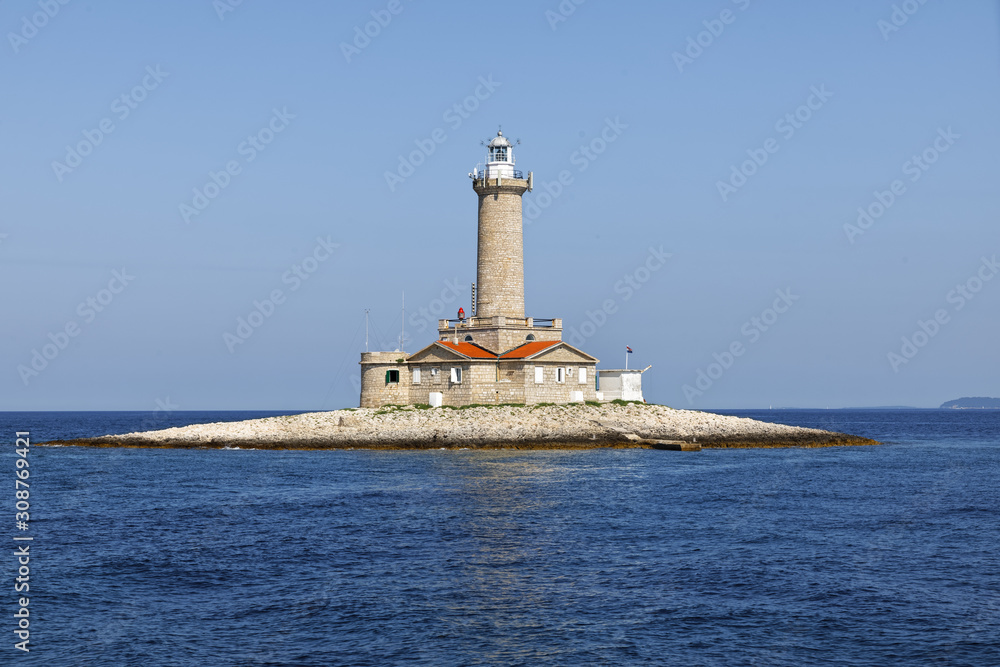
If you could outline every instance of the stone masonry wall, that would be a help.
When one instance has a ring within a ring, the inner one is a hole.
[[[405,352],[370,352],[362,353],[361,368],[361,388],[360,407],[379,407],[385,405],[402,405],[410,403],[409,389],[410,385],[409,372],[405,364],[396,363],[397,359],[406,357]],[[390,370],[399,370],[400,378],[399,383],[386,383],[386,373]]]
[[[442,392],[444,405],[458,406],[473,404],[524,403],[523,384],[520,377],[509,376],[501,366],[501,380],[497,382],[497,368],[495,362],[450,361],[442,363],[430,362],[411,365],[407,379],[410,384],[409,395],[412,403],[429,403],[429,393],[434,392]],[[451,381],[451,371],[453,367],[462,368],[461,382],[457,383]],[[413,368],[420,366],[420,382],[413,385]],[[432,369],[439,369],[437,374],[432,373]]]
[[[572,391],[582,391],[584,401],[596,401],[595,378],[596,371],[595,364],[585,364],[578,362],[559,363],[546,361],[546,362],[527,363],[523,374],[524,380],[525,404],[546,403],[570,403]],[[557,382],[557,367],[571,368],[573,372],[567,374],[563,383]],[[541,366],[543,370],[543,383],[535,383],[535,366]],[[583,385],[579,383],[578,370],[581,366],[587,370],[586,379]]]
[[[522,223],[522,195],[527,189],[527,181],[519,179],[502,180],[500,186],[496,185],[496,180],[476,179],[472,184],[479,197],[478,228],[477,297],[477,317],[505,316],[521,318],[525,317],[524,304],[523,240]]]
[[[402,368],[400,388],[377,392],[382,405],[396,404],[405,389],[411,404],[430,404],[429,393],[442,392],[444,405],[493,404],[505,403],[522,404],[571,402],[573,391],[583,391],[584,400],[596,401],[595,382],[596,365],[578,362],[501,362],[497,378],[497,364],[493,361],[447,360],[429,360],[407,364]],[[462,368],[461,382],[451,382],[452,367]],[[535,366],[543,366],[543,383],[535,383]],[[557,382],[557,369],[560,367],[567,371],[562,382]],[[579,369],[586,368],[585,383],[579,383]],[[420,383],[413,382],[415,368],[420,368]],[[384,370],[382,377],[376,379],[384,384]]]

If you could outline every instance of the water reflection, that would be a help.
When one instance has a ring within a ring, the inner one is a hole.
[[[490,663],[529,658],[543,649],[525,641],[525,636],[543,629],[556,607],[565,606],[564,589],[575,584],[564,575],[567,535],[573,521],[569,484],[581,458],[580,453],[546,452],[469,452],[454,453],[440,462],[439,473],[448,479],[448,503],[455,509],[440,547],[441,562],[453,585],[445,609],[454,636],[479,638],[485,642],[482,657]],[[562,610],[562,622],[574,625],[580,621]]]

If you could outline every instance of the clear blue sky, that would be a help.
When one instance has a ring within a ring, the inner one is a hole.
[[[9,0],[0,4],[0,300],[0,410],[153,409],[158,401],[184,409],[327,409],[354,406],[364,308],[372,309],[372,349],[398,346],[401,292],[406,290],[408,352],[435,338],[419,315],[445,293],[447,317],[468,301],[468,284],[475,279],[476,199],[467,177],[499,124],[516,139],[518,167],[534,172],[537,186],[524,200],[540,209],[525,233],[526,299],[529,315],[561,318],[605,368],[622,366],[626,344],[634,349],[630,364],[653,367],[643,378],[647,400],[679,407],[832,407],[900,404],[924,407],[964,395],[1000,395],[1000,278],[989,261],[1000,252],[1000,16],[996,2],[894,2],[886,0],[827,2],[570,2],[528,2],[244,2],[223,12],[226,1],[55,3]],[[238,324],[277,289],[282,299],[247,339],[232,343]],[[412,174],[388,186],[402,156],[422,150]],[[564,169],[573,179],[557,196],[541,196]],[[672,255],[647,274],[650,247]],[[881,214],[858,226],[859,207]]]

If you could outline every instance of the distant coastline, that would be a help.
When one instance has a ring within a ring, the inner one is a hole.
[[[1000,409],[1000,398],[980,397],[964,397],[941,404],[940,409]]]

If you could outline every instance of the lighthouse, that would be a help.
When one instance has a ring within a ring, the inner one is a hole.
[[[488,153],[485,165],[476,168],[472,174],[474,190],[478,196],[477,300],[474,316],[488,318],[499,316],[521,319],[525,317],[523,256],[522,195],[532,189],[532,175],[524,179],[522,173],[515,169],[514,146],[500,131],[487,145]]]
[[[472,342],[500,353],[533,340],[561,340],[561,319],[526,318],[524,300],[524,270],[522,196],[533,189],[533,175],[529,172],[526,177],[516,166],[513,143],[499,131],[486,145],[485,163],[480,163],[469,175],[478,200],[476,297],[471,318],[456,328],[451,321],[441,320],[439,331],[442,339],[450,338],[455,342]]]
[[[514,145],[499,131],[486,145],[487,157],[468,174],[478,200],[476,296],[468,317],[461,310],[458,318],[438,320],[438,339],[409,356],[400,351],[363,352],[361,358],[361,407],[392,405],[443,405],[564,403],[601,400],[601,395],[597,390],[597,359],[562,340],[562,319],[525,316],[522,197],[532,190],[533,174],[525,175],[515,167]]]

